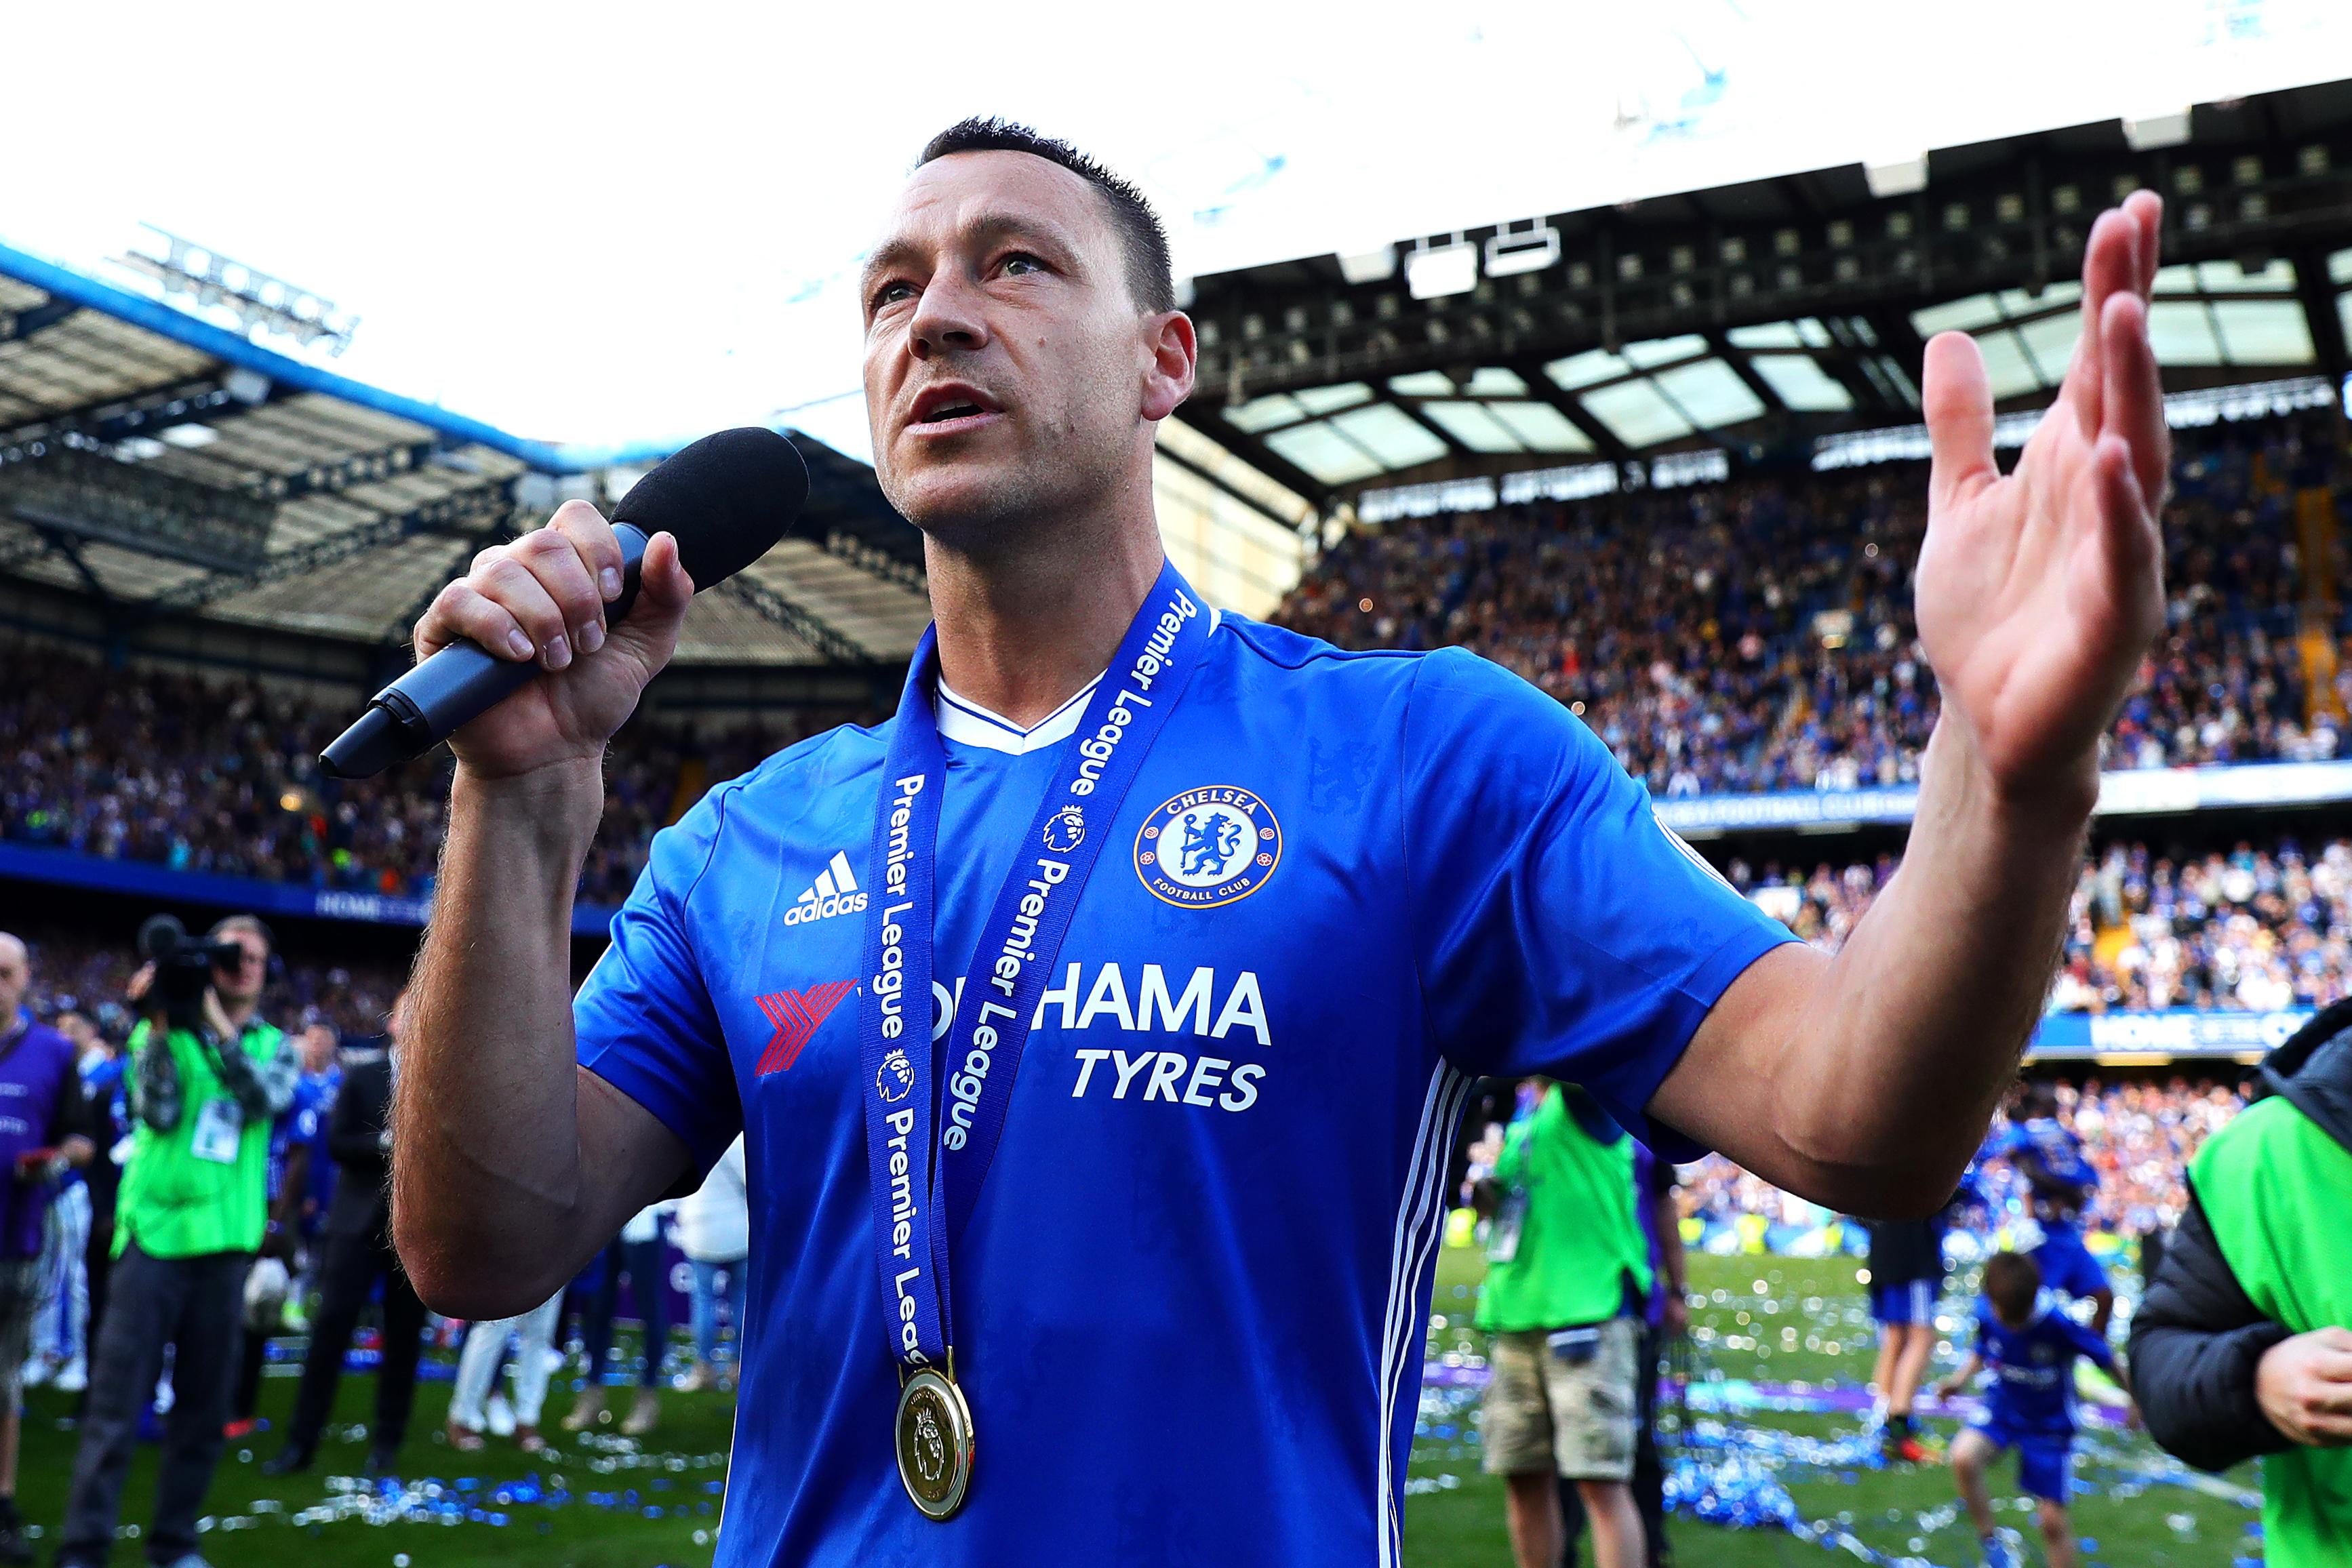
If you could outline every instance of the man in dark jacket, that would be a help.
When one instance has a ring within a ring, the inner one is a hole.
[[[345,1053],[345,1075],[331,1117],[328,1145],[339,1171],[324,1228],[325,1258],[320,1271],[321,1295],[285,1448],[263,1467],[266,1474],[281,1475],[309,1468],[331,1410],[343,1360],[363,1309],[379,1280],[383,1285],[383,1339],[368,1474],[391,1473],[409,1421],[425,1311],[393,1249],[388,1235],[390,1155],[389,1113],[402,1009],[398,1001],[380,1050],[364,1046]]]
[[[2263,1466],[2265,1553],[2269,1568],[2307,1568],[2352,1562],[2352,1229],[2344,1223],[2352,1207],[2352,1000],[2331,1005],[2274,1051],[2261,1071],[2254,1103],[2206,1143],[2189,1169],[2190,1201],[2133,1324],[2131,1357],[2149,1433],[2185,1462],[2216,1471],[2259,1454],[2273,1456]]]

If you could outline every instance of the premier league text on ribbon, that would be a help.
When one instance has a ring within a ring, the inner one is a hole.
[[[908,863],[911,857],[909,826],[913,812],[912,802],[924,788],[924,776],[916,774],[899,778],[892,785],[897,794],[888,820],[884,880],[886,894],[898,901],[886,905],[882,915],[880,964],[872,982],[882,1014],[881,1032],[884,1039],[897,1040],[903,1031],[904,931],[897,918],[913,906],[908,900]]]
[[[1171,564],[1166,564],[1127,632],[1030,825],[1030,858],[1015,865],[999,891],[967,971],[950,993],[933,976],[938,825],[947,763],[931,700],[938,645],[931,631],[919,643],[895,722],[874,839],[875,868],[882,891],[868,916],[866,953],[873,1005],[863,1009],[864,1061],[873,1086],[866,1121],[877,1255],[892,1313],[891,1345],[901,1368],[900,1437],[920,1436],[925,1413],[942,1401],[960,1412],[953,1474],[969,1479],[970,1412],[950,1370],[934,1389],[924,1382],[953,1365],[950,1242],[969,1222],[997,1143],[1027,1039],[1044,1011],[1045,981],[1122,801],[1199,662],[1207,633],[1198,602]],[[969,994],[979,1005],[956,1047],[966,1052],[947,1079],[936,1134],[930,1124],[935,1051],[958,1032],[957,1000]],[[905,1441],[898,1460],[911,1498],[932,1518],[945,1518],[961,1501],[963,1479],[943,1491],[909,1469]],[[946,1003],[929,1038],[907,1040],[906,998],[938,993]]]

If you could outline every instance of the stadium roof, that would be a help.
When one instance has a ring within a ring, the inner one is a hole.
[[[1369,488],[1666,457],[1712,455],[1720,473],[1735,455],[1795,454],[1835,432],[1916,423],[1923,342],[1950,328],[1976,336],[2004,411],[2037,408],[2053,393],[2079,329],[2078,262],[2092,217],[2132,189],[2148,185],[2168,196],[2166,256],[2150,322],[2168,387],[2177,389],[2352,371],[2352,81],[2210,104],[2151,120],[2095,124],[1944,150],[1892,164],[1842,168],[1405,240],[1360,256],[1327,255],[1195,278],[1192,308],[1202,344],[1201,390],[1179,416],[1209,438],[1327,510]]]
[[[562,496],[614,496],[676,444],[588,449],[538,442],[331,373],[173,307],[0,246],[0,573],[92,595],[124,614],[178,613],[363,642],[400,642],[434,592],[482,549],[538,523]],[[905,657],[929,618],[916,533],[888,507],[867,467],[791,432],[812,468],[810,508],[824,540],[789,539],[732,581],[698,598],[679,649],[684,663],[752,664],[858,664]]]

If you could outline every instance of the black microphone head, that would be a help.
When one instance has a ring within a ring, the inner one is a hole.
[[[731,576],[763,555],[794,527],[807,496],[809,478],[802,456],[784,435],[758,426],[721,431],[692,443],[663,461],[630,489],[615,507],[611,521],[633,525],[647,535],[667,530],[677,538],[682,563],[698,591]]]

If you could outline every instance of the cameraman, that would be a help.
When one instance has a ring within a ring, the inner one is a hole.
[[[300,1065],[279,1030],[256,1018],[272,946],[266,925],[243,914],[220,921],[200,944],[163,936],[130,987],[131,1000],[147,1013],[131,1034],[131,1106],[136,1126],[118,1198],[111,1301],[100,1336],[60,1548],[59,1568],[95,1568],[105,1562],[114,1541],[120,1495],[132,1456],[139,1416],[159,1376],[166,1343],[174,1344],[173,1389],[152,1524],[143,1539],[152,1564],[198,1564],[196,1521],[220,1451],[236,1354],[245,1274],[265,1234],[267,1164],[272,1123],[290,1102]]]

